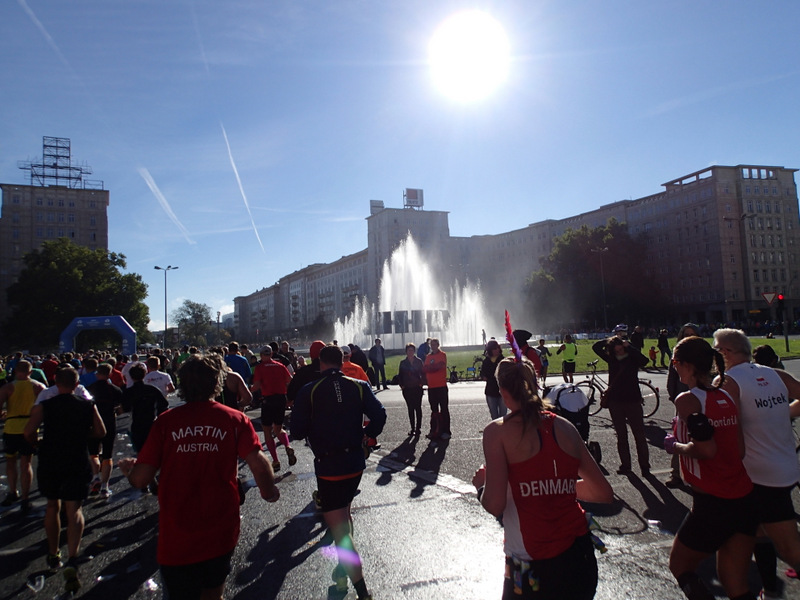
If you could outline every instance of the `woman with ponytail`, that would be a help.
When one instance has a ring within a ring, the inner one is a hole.
[[[612,489],[589,453],[577,430],[569,421],[554,414],[538,395],[533,363],[521,357],[515,347],[515,355],[499,362],[495,373],[501,397],[510,412],[486,426],[483,435],[485,463],[473,477],[481,503],[488,512],[502,519],[505,531],[506,570],[503,599],[527,598],[586,600],[594,597],[598,579],[597,564],[584,510],[576,500],[607,503],[613,501]]]
[[[709,592],[695,571],[707,557],[716,553],[718,577],[728,597],[734,600],[748,600],[757,598],[749,589],[747,579],[757,522],[752,483],[743,465],[744,445],[737,407],[732,398],[719,387],[725,381],[725,368],[723,356],[702,338],[693,336],[682,339],[674,348],[673,363],[681,381],[689,388],[677,396],[675,402],[677,414],[673,428],[674,435],[668,435],[664,442],[665,451],[679,455],[684,480],[693,489],[693,506],[678,531],[672,546],[669,566],[680,587],[690,600],[713,600],[716,596]],[[719,375],[715,386],[711,385],[714,367]]]

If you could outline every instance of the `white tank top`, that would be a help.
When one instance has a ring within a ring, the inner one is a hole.
[[[800,481],[800,467],[795,450],[795,439],[790,418],[788,390],[778,374],[771,368],[752,363],[740,363],[724,373],[736,382],[740,391],[740,421],[744,437],[746,453],[743,461],[748,474],[755,484],[772,487],[789,487]]]

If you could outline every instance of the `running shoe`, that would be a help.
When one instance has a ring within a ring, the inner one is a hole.
[[[112,492],[109,488],[105,487],[106,488],[101,488],[99,494],[101,498],[109,498],[112,493]]]
[[[90,490],[89,495],[93,495],[91,496],[97,495],[100,491],[101,487],[101,483],[99,479],[96,479],[92,481]]]
[[[47,554],[47,564],[50,569],[57,569],[63,566],[61,559],[61,553],[57,552],[56,554]]]
[[[336,585],[336,591],[342,593],[346,593],[348,590],[348,578],[346,572],[341,564],[337,564],[332,573],[332,579]]]
[[[78,575],[78,569],[75,561],[72,557],[68,562],[66,567],[63,572],[63,576],[65,581],[65,592],[73,595],[80,589],[81,585]]]
[[[11,505],[19,500],[19,495],[15,492],[10,492],[6,497],[0,504],[0,506],[5,507],[11,506]]]
[[[281,464],[279,461],[275,460],[272,463],[273,472],[276,472],[280,470],[281,468]]]
[[[449,432],[445,432],[441,434],[440,438],[443,440],[447,440],[451,439],[451,435]]]
[[[287,446],[286,450],[288,457],[289,466],[293,466],[297,463],[297,459],[295,453],[295,452],[292,448]]]
[[[680,477],[672,476],[665,482],[665,486],[672,489],[680,488],[683,484],[683,483]]]

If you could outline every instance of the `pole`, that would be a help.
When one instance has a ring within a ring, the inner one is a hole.
[[[169,265],[166,267],[154,266],[155,270],[164,270],[164,334],[161,348],[166,349],[168,325],[168,318],[167,301],[168,297],[167,290],[167,272],[170,270],[175,270],[180,267]]]

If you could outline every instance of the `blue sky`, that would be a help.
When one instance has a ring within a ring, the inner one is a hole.
[[[754,2],[515,1],[470,2],[415,0],[350,1],[162,0],[7,0],[0,5],[0,81],[0,182],[27,183],[16,162],[41,157],[42,136],[71,137],[73,159],[91,166],[110,192],[109,249],[126,255],[129,271],[140,273],[148,285],[153,329],[163,327],[164,277],[153,265],[181,267],[169,275],[169,311],[189,299],[229,313],[235,296],[249,294],[308,264],[330,261],[367,247],[366,222],[371,198],[400,209],[404,187],[424,188],[426,209],[449,211],[451,236],[495,234],[549,218],[563,218],[607,203],[659,192],[662,183],[713,164],[757,164],[800,167],[800,38],[797,33],[800,5],[794,1]],[[467,8],[488,12],[506,31],[512,57],[507,80],[483,100],[467,103],[451,100],[433,84],[428,57],[430,37],[446,18]]]

